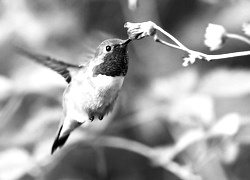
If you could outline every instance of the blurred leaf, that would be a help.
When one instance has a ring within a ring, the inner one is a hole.
[[[210,4],[216,4],[220,2],[222,0],[200,0]]]
[[[250,93],[250,80],[249,82],[250,76],[250,72],[247,70],[242,69],[236,70],[222,69],[218,69],[212,71],[206,75],[205,76],[202,80],[200,84],[200,86],[198,90],[200,92],[209,94],[214,96],[223,97],[237,97],[245,95]]]
[[[29,5],[29,1],[25,0],[17,0],[14,2],[5,0],[1,2],[1,6],[3,6],[4,11],[2,12],[0,22],[0,44],[13,37],[18,38],[29,44],[34,46],[38,46],[46,44],[47,38],[52,34],[58,35],[63,33],[67,33],[71,30],[72,31],[77,27],[76,20],[74,17],[72,12],[65,9],[63,11],[57,7],[53,8],[51,7],[50,11],[44,11],[42,16],[36,16],[36,9],[31,9],[32,6]],[[45,2],[39,4],[44,6],[47,3]],[[35,4],[38,2],[34,1],[33,3]],[[54,3],[50,3],[51,6]]]
[[[19,91],[29,93],[43,93],[41,94],[47,93],[47,94],[51,93],[50,89],[58,89],[66,87],[67,84],[64,80],[60,75],[44,66],[37,65],[36,66],[34,62],[33,64],[26,64],[22,66],[19,67],[19,69],[12,72],[12,78],[15,82],[16,83],[16,87]]]
[[[31,13],[27,7],[26,1],[24,0],[18,0],[14,2],[3,0],[1,4],[4,8],[4,10],[0,20],[0,44],[4,42],[14,34],[20,36],[28,41],[32,39],[33,42],[37,41],[41,42],[42,41],[44,42],[45,38],[46,28],[36,19],[34,17]]]
[[[6,77],[2,76],[0,76],[0,101],[1,101],[9,97],[14,91],[14,85],[12,81]]]
[[[238,132],[234,138],[234,140],[238,143],[242,145],[249,145],[250,143],[250,120],[249,122],[250,116],[248,115],[246,116],[241,116],[240,119],[240,126]]]
[[[210,131],[210,134],[212,135],[219,136],[217,135],[229,136],[233,136],[237,134],[235,133],[238,133],[240,126],[240,118],[238,114],[234,113],[230,113],[221,118],[219,121],[214,124]]]
[[[52,134],[55,134],[57,130],[57,128],[56,128],[59,124],[62,114],[62,109],[60,108],[53,108],[49,107],[51,108],[42,108],[33,114],[23,127],[18,131],[17,132],[11,140],[12,143],[17,145],[34,144],[34,145],[41,141],[48,139],[53,139]],[[51,147],[48,147],[48,153],[50,148]]]
[[[24,175],[31,167],[33,164],[32,160],[29,154],[23,149],[16,148],[12,148],[2,152],[0,152],[0,179],[7,180],[12,180],[17,179]]]
[[[202,125],[209,125],[212,121],[213,123],[215,115],[214,108],[214,100],[209,96],[202,94],[200,94],[196,93],[196,94],[185,97],[174,102],[170,110],[170,117],[172,121],[177,122],[184,126],[188,129],[187,127],[196,127]]]
[[[49,164],[56,160],[56,159],[51,156],[51,151],[52,141],[53,143],[52,138],[50,138],[44,139],[44,138],[37,142],[32,155],[33,155],[33,159],[39,164],[39,166],[45,167]],[[55,163],[57,162],[54,162]]]
[[[195,69],[189,68],[191,69],[180,71],[170,76],[166,76],[162,78],[156,78],[151,82],[149,92],[152,96],[158,100],[175,100],[181,98],[181,97],[186,95],[193,91],[197,84],[198,80],[198,73]]]
[[[223,147],[221,148],[220,155],[222,162],[228,165],[229,165],[235,162],[238,157],[238,156],[240,152],[240,147],[238,143],[231,141],[227,141],[223,143]]]
[[[194,129],[196,130],[191,130],[183,134],[174,145],[170,146],[160,147],[154,149],[156,156],[154,160],[155,162],[153,163],[164,165],[162,164],[167,164],[175,159],[180,153],[184,151],[191,146],[198,142],[203,140],[206,136],[205,131],[201,129]]]
[[[14,94],[13,96],[8,99],[8,101],[2,109],[1,108],[0,115],[0,119],[2,119],[0,126],[0,132],[4,132],[3,131],[6,127],[8,123],[12,120],[11,117],[13,117],[13,116],[20,107],[22,103],[24,96],[23,94]]]

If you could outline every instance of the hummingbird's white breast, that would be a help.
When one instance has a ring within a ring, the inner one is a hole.
[[[94,76],[91,73],[85,72],[83,73],[78,73],[72,81],[68,88],[65,90],[64,97],[64,103],[67,115],[73,116],[77,115],[77,117],[72,117],[70,118],[75,119],[80,122],[87,121],[86,117],[91,116],[103,116],[111,111],[116,100],[123,83],[124,77],[122,76],[113,77],[104,75],[100,75]],[[83,114],[80,116],[79,118],[79,114]]]
[[[84,91],[89,98],[90,98],[88,102],[85,101],[86,104],[84,106],[86,105],[91,107],[92,105],[93,109],[105,108],[105,106],[107,106],[113,103],[117,97],[120,90],[122,86],[124,78],[123,76],[114,77],[103,75],[99,75],[95,77],[93,77],[91,76],[87,78],[88,84],[87,82],[88,86]]]
[[[115,90],[116,89],[120,89],[122,86],[124,78],[123,76],[114,77],[103,75],[97,75],[99,76],[89,78],[89,80],[96,89],[99,89],[99,91],[104,91],[110,89],[111,91],[111,89]]]

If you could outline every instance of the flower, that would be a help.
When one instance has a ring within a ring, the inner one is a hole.
[[[248,22],[249,23],[244,23],[242,27],[242,29],[247,36],[250,36],[250,23]]]
[[[184,61],[182,65],[182,66],[186,67],[190,64],[193,64],[196,60],[197,59],[202,59],[202,56],[194,52],[192,53],[190,53],[188,57],[183,58],[183,62]]]
[[[128,3],[129,9],[133,11],[137,9],[139,5],[139,1],[137,0],[128,0]]]
[[[156,33],[155,24],[153,22],[149,21],[145,22],[139,23],[131,23],[129,22],[125,23],[124,27],[129,29],[127,31],[127,32],[129,36],[129,39],[134,40],[132,39],[136,39],[138,40],[143,38],[147,36],[151,36],[155,34]]]
[[[213,24],[209,24],[207,28],[206,27],[205,39],[204,44],[209,47],[211,51],[217,50],[221,48],[224,43],[226,39],[226,33],[227,33],[224,27],[220,25]]]

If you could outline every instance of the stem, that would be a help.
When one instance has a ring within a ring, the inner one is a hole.
[[[0,112],[0,118],[1,120],[0,129],[1,131],[4,127],[5,129],[8,122],[9,124],[9,121],[12,115],[17,111],[21,104],[23,100],[24,96],[25,95],[21,93],[19,94],[15,94],[11,97],[10,98],[6,105],[4,107]]]
[[[154,38],[155,41],[167,46],[170,47],[181,50],[186,51],[186,49],[181,48],[181,47],[167,42],[159,38],[158,37],[155,33]]]
[[[160,154],[156,153],[155,149],[135,141],[129,140],[122,138],[118,137],[106,136],[107,137],[102,137],[97,139],[96,145],[98,145],[108,147],[124,149],[141,155],[147,158],[153,162],[155,161],[155,155],[159,155]],[[193,179],[197,180],[201,180],[203,179],[199,176],[194,174],[191,170],[184,167],[172,161],[167,161],[169,162],[164,165],[159,164],[161,167],[171,172],[181,179],[184,180],[188,180]]]
[[[188,180],[203,180],[203,178],[202,177],[191,172],[190,171],[188,168],[184,168],[182,167],[178,164],[174,162],[172,162],[168,164],[167,163],[166,167],[163,167],[167,170],[175,174],[179,175],[179,177],[185,180],[187,179]]]
[[[134,152],[135,153],[139,154],[150,159],[152,158],[152,155],[153,149],[141,143],[135,141],[129,140],[123,138],[115,137],[109,137],[107,136],[103,138],[98,138],[97,145],[101,145],[103,146],[116,148],[123,149]]]
[[[154,37],[154,41],[162,44],[166,46],[184,51],[188,53],[189,57],[184,58],[184,62],[183,65],[185,66],[189,64],[190,63],[194,63],[196,59],[204,59],[208,61],[213,60],[229,58],[250,55],[250,51],[245,51],[230,53],[215,55],[211,55],[190,49],[184,45],[182,43],[169,33],[153,22],[149,21],[148,22],[138,23],[133,23],[128,27],[127,25],[129,37],[132,33],[133,36],[132,39],[138,39],[136,40],[143,38],[147,36],[152,36]],[[250,45],[250,39],[247,38],[243,36],[236,34],[225,33],[227,34],[225,35],[227,38],[236,39],[246,43],[246,44]],[[159,38],[157,34],[158,31],[165,35],[166,36],[174,42],[173,44],[165,41]],[[137,33],[142,34],[142,37],[138,38],[134,35],[139,34]]]
[[[226,37],[233,39],[239,40],[246,43],[246,44],[250,45],[250,40],[247,38],[243,36],[236,34],[232,34],[228,33],[227,32]]]
[[[203,58],[207,60],[207,61],[219,59],[223,59],[235,57],[245,56],[250,55],[250,51],[243,51],[230,53],[215,55],[211,55],[203,53],[197,51],[191,50],[185,47],[184,48],[182,47],[171,44],[157,37],[159,36],[155,35],[154,38],[155,41],[167,46],[170,47],[184,51],[190,54],[194,54],[195,53],[197,57],[198,58],[202,59]]]
[[[168,37],[178,45],[181,49],[187,50],[189,49],[185,46],[173,36],[169,33],[164,30],[160,27],[155,24],[154,28],[156,29]]]
[[[155,41],[167,46],[184,51],[190,54],[194,54],[195,53],[197,58],[201,59],[203,58],[207,60],[207,61],[219,59],[223,59],[235,57],[245,56],[250,55],[250,51],[245,51],[230,53],[215,55],[211,55],[203,53],[196,51],[190,49],[185,46],[173,36],[164,30],[160,27],[155,24],[155,29],[156,29],[168,37],[175,42],[178,46],[174,45],[163,40],[159,38],[158,37],[155,33],[154,38]],[[243,36],[235,34],[230,34],[231,33],[227,34],[228,39],[229,38],[236,39],[244,42],[250,45],[250,40],[247,38]]]
[[[250,51],[242,51],[240,52],[228,53],[224,54],[214,55],[209,55],[203,56],[208,60],[210,60],[223,59],[235,57],[245,56],[250,55]]]
[[[193,53],[197,54],[197,57],[205,57],[208,55],[197,51],[191,50],[185,47],[182,47],[174,45],[163,40],[159,38],[158,37],[155,33],[154,37],[154,40],[157,42],[169,47],[170,47],[180,50],[187,52],[190,54],[195,54]]]

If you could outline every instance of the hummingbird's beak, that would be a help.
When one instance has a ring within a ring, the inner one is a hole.
[[[126,39],[126,41],[125,39],[121,45],[125,46],[132,40],[130,39]]]

